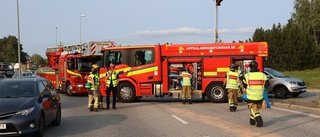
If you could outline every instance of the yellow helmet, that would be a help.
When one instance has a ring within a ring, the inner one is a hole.
[[[93,68],[98,68],[98,65],[97,64],[93,64],[92,67]]]

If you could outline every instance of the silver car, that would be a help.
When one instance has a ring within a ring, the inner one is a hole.
[[[265,67],[264,72],[267,76],[269,80],[270,85],[267,88],[267,93],[271,93],[275,95],[276,97],[280,98],[284,98],[288,97],[288,95],[292,97],[296,97],[300,95],[302,93],[306,92],[306,86],[304,81],[298,78],[296,78],[288,76],[285,75],[280,72],[270,68],[266,68]]]

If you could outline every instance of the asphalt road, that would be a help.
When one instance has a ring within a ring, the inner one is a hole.
[[[320,115],[320,89],[308,89],[307,92],[300,94],[298,97],[294,98],[280,99],[272,97],[274,96],[269,96],[269,99],[273,106],[282,107],[280,108],[285,108],[293,110],[302,111],[306,113],[310,113]]]
[[[98,112],[89,112],[87,108],[87,96],[74,96],[70,97],[65,94],[61,94],[62,102],[62,121],[60,126],[56,127],[51,125],[46,127],[45,132],[46,137],[58,137],[63,136],[80,137],[89,136],[102,137],[106,136],[111,137],[145,137],[149,136],[156,137],[176,137],[180,136],[189,137],[213,137],[217,136],[222,137],[238,136],[242,137],[253,136],[273,136],[277,137],[282,136],[299,137],[303,136],[314,137],[319,137],[319,129],[318,125],[320,121],[320,115],[274,106],[270,109],[263,109],[260,111],[264,121],[264,126],[260,128],[249,125],[249,112],[245,103],[240,103],[237,112],[228,112],[227,103],[212,103],[206,100],[195,100],[193,104],[189,105],[182,105],[179,100],[166,97],[162,98],[143,98],[139,102],[131,103],[125,103],[117,102],[118,109],[102,110]],[[301,96],[301,100],[305,96],[309,96],[313,98],[312,93]]]

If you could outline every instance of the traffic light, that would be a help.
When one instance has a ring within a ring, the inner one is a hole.
[[[222,1],[224,0],[216,0],[216,6],[220,6]]]

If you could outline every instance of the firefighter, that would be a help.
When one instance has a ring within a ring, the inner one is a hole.
[[[100,109],[104,109],[103,104],[103,97],[100,90],[100,87],[98,86],[97,89],[98,94],[99,92],[98,97],[98,108]],[[93,69],[97,69],[97,74],[99,77],[97,77],[98,81],[96,82],[99,82],[97,85],[101,85],[100,84],[100,77],[99,70],[99,66],[97,64],[93,64],[92,67]]]
[[[246,94],[248,101],[248,108],[250,111],[250,118],[249,123],[252,125],[257,125],[255,126],[260,127],[263,125],[263,121],[261,116],[259,112],[259,108],[260,109],[262,105],[264,88],[268,86],[269,83],[265,74],[259,71],[258,67],[258,63],[255,61],[253,61],[249,63],[250,71],[246,74],[245,75],[245,79],[247,86],[246,90]]]
[[[98,110],[98,104],[99,92],[98,94],[99,90],[99,78],[98,71],[97,67],[92,67],[92,70],[87,78],[87,82],[91,83],[91,88],[89,88],[88,95],[88,106],[90,110],[90,111],[94,111],[97,112]]]
[[[106,109],[109,109],[110,101],[110,94],[112,90],[113,101],[112,108],[115,109],[116,109],[116,101],[117,91],[118,77],[119,79],[117,72],[114,70],[115,66],[115,65],[111,63],[109,66],[109,71],[107,72],[106,83],[107,88],[106,95],[107,93],[106,100],[106,105],[107,103]]]
[[[238,102],[238,93],[239,87],[238,80],[239,82],[238,75],[238,71],[237,73],[238,66],[234,64],[232,64],[228,67],[231,69],[227,72],[226,77],[224,81],[224,87],[227,89],[228,93],[228,103],[230,112],[235,112],[237,108]]]
[[[192,75],[189,73],[189,69],[188,68],[184,68],[184,72],[182,72],[180,76],[182,77],[182,103],[185,104],[186,104],[186,99],[188,100],[188,104],[192,104],[191,97],[191,81]]]

